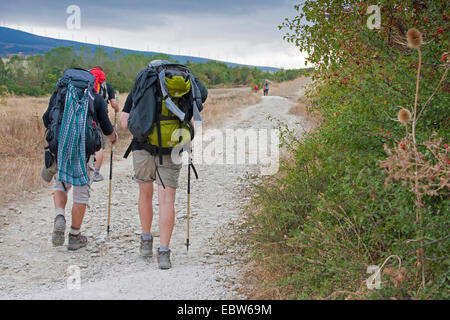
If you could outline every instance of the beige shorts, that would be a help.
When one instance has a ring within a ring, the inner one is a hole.
[[[157,184],[162,185],[156,170],[157,167],[164,185],[169,187],[178,188],[178,182],[182,164],[174,164],[171,158],[171,155],[163,155],[163,164],[160,166],[159,156],[153,156],[148,152],[144,150],[135,150],[133,154],[134,180],[139,183],[151,183],[155,181]]]
[[[88,205],[90,197],[92,180],[92,176],[94,171],[94,157],[92,156],[89,161],[87,167],[87,173],[90,183],[84,186],[73,186],[73,203],[80,204],[84,204]],[[54,183],[53,187],[54,191],[61,191],[67,193],[72,189],[72,185],[66,183],[62,183],[62,182],[58,180],[58,173],[56,173],[54,179]]]

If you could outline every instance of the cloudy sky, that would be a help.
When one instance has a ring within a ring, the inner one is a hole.
[[[256,65],[262,65],[286,68],[304,67],[305,55],[292,45],[282,40],[283,31],[278,30],[278,26],[286,17],[293,18],[296,14],[294,7],[300,0],[155,0],[140,1],[132,0],[116,0],[102,1],[74,0],[44,1],[40,0],[28,1],[23,0],[5,1],[1,0],[0,5],[0,25],[51,37],[105,45],[138,50],[146,50],[204,57],[226,61]],[[81,11],[81,28],[77,30],[67,29],[66,22],[70,15],[66,11],[70,5],[77,5]]]

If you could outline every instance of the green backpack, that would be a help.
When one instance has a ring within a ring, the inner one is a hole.
[[[182,65],[160,60],[156,60],[151,62],[147,68],[141,71],[138,75],[132,92],[133,104],[128,122],[128,127],[134,138],[140,145],[145,145],[147,150],[153,155],[158,154],[162,165],[162,155],[171,153],[174,148],[185,149],[189,146],[189,142],[194,138],[194,131],[190,122],[193,118],[196,123],[201,122],[200,112],[203,108],[202,103],[207,99],[207,91],[203,84],[191,74],[188,68]],[[131,145],[124,156],[127,157],[131,150]]]

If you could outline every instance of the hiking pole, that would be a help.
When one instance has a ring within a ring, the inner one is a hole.
[[[113,156],[115,148],[115,143],[111,145],[110,165],[109,186],[109,191],[108,208],[107,229],[107,234],[109,237],[110,230],[110,226],[111,208],[111,204],[112,184],[112,180]],[[117,113],[115,110],[114,129],[114,134],[116,134],[117,128]],[[119,92],[117,92],[117,103],[119,103]]]
[[[192,146],[191,146],[189,151],[188,170],[188,175],[187,196],[187,238],[186,243],[187,251],[189,251],[190,241],[190,201],[191,181],[191,169],[192,169],[196,179],[198,179],[198,174],[192,162]]]
[[[190,241],[190,192],[191,172],[191,166],[192,162],[191,151],[192,151],[191,149],[189,153],[188,168],[188,176],[187,195],[187,238],[186,242],[187,252],[189,251]]]

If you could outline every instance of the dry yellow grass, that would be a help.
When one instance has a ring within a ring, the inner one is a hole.
[[[312,81],[310,77],[299,77],[299,78],[292,80],[280,83],[274,83],[270,85],[269,95],[275,96],[279,96],[287,98],[291,100],[296,100],[303,96],[304,89],[302,89],[303,86],[308,84]]]
[[[41,118],[46,109],[49,98],[34,98],[8,97],[6,104],[0,105],[0,155],[2,159],[0,163],[0,202],[10,201],[24,194],[24,192],[42,187],[44,183],[40,177],[40,173],[43,161],[43,153],[44,143],[43,138],[45,130]]]
[[[220,125],[222,119],[232,114],[241,108],[255,104],[261,101],[261,95],[253,93],[249,88],[240,88],[238,89],[213,89],[209,90],[208,98],[205,103],[202,115],[205,127],[208,127]]]

